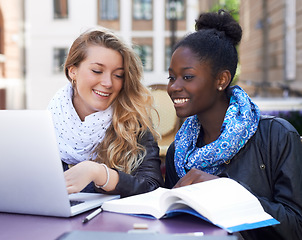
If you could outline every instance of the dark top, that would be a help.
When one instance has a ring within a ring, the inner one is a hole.
[[[283,119],[267,116],[262,116],[260,120],[258,128],[255,134],[231,161],[219,176],[232,178],[241,184],[257,197],[266,212],[282,223],[274,226],[262,228],[241,232],[244,239],[292,239],[301,239],[302,233],[302,146],[299,134],[290,123]],[[166,160],[166,187],[171,188],[176,184],[179,179],[176,173],[174,162],[174,154],[175,150],[173,142],[168,149]]]
[[[157,143],[150,132],[147,132],[139,142],[139,143],[145,147],[146,151],[146,155],[143,161],[137,169],[130,174],[127,174],[121,171],[116,170],[119,175],[119,181],[114,191],[107,192],[99,188],[95,188],[93,183],[91,183],[81,191],[86,192],[97,192],[111,194],[117,194],[123,197],[129,196],[137,194],[143,193],[154,190],[159,187],[164,185],[164,184],[160,167],[161,163],[159,156],[159,148]],[[64,171],[68,169],[68,165],[63,162]]]

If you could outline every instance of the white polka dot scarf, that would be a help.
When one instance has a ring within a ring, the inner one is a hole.
[[[86,160],[95,158],[95,156],[91,156],[91,153],[96,146],[103,140],[106,131],[111,124],[112,116],[112,106],[105,110],[97,112],[87,116],[84,121],[81,121],[72,103],[73,90],[71,85],[69,82],[67,85],[58,91],[50,102],[48,108],[51,111],[55,128],[58,143],[60,152],[61,160],[68,164],[76,164]]]

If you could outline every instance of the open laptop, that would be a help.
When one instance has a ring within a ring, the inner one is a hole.
[[[6,212],[27,214],[66,217],[70,217],[88,210],[101,206],[104,201],[119,198],[119,195],[110,195],[95,193],[79,193],[68,195],[63,174],[63,169],[59,154],[51,113],[46,110],[0,110],[0,212]],[[69,205],[71,200],[82,203],[73,206]]]

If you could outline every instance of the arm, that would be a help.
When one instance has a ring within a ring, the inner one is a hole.
[[[193,184],[207,181],[219,178],[218,176],[212,175],[200,170],[193,168],[189,170],[189,171],[185,176],[180,179],[174,187],[175,188],[176,188]]]
[[[192,184],[206,181],[214,179],[218,177],[196,169],[192,169],[182,178],[180,180],[176,172],[174,162],[174,154],[175,150],[174,141],[169,147],[166,157],[166,172],[165,177],[166,175],[165,182],[165,186],[168,188],[175,188],[184,186]]]
[[[242,232],[245,239],[298,239],[302,234],[302,180],[301,176],[302,170],[302,145],[300,141],[300,136],[290,124],[284,120],[277,120],[270,118],[260,122],[258,130],[253,138],[235,159],[233,159],[224,174],[225,175],[236,180],[256,196],[262,205],[265,211],[282,223],[278,225]]]
[[[154,190],[160,186],[163,186],[163,180],[160,168],[161,162],[159,156],[159,150],[158,146],[150,132],[147,132],[144,136],[140,143],[145,146],[147,153],[142,163],[133,173],[129,174],[113,169],[108,168],[109,174],[109,181],[105,188],[95,188],[95,191],[102,193],[113,194],[118,194],[124,197]],[[94,182],[96,185],[101,186],[105,184],[107,180],[107,175],[106,168],[102,165],[96,162],[90,161],[83,161],[64,172],[68,193],[75,193],[80,191],[91,182]]]
[[[269,173],[268,177],[271,177],[271,189],[272,195],[271,197],[255,194],[261,203],[265,211],[269,213],[281,223],[281,224],[268,228],[256,230],[248,234],[257,237],[266,235],[277,239],[281,237],[285,239],[299,239],[302,235],[302,180],[301,176],[302,172],[302,146],[299,135],[295,131],[283,132],[288,129],[282,128],[277,135],[272,132],[270,138],[270,143],[268,146],[268,152],[271,165],[270,167],[268,163],[265,164],[272,169],[266,171]],[[272,125],[272,131],[275,131]]]
[[[150,132],[147,132],[139,143],[145,146],[147,152],[145,157],[143,161],[139,167],[135,171],[130,174],[127,174],[121,171],[113,170],[117,173],[119,178],[115,189],[106,191],[106,192],[101,189],[96,189],[96,191],[103,193],[114,194],[118,194],[122,197],[138,194],[154,190],[159,187],[163,185],[163,180],[161,171],[160,166],[161,162],[159,156],[159,150],[158,146]]]
[[[270,227],[263,228],[246,231],[242,233],[245,239],[299,239],[302,233],[302,146],[299,135],[293,127],[283,120],[262,120],[258,130],[255,135],[243,149],[232,159],[230,164],[226,166],[226,169],[220,176],[232,178],[240,183],[258,198],[265,211],[281,222],[281,224]],[[204,173],[200,172],[201,176],[199,176],[198,171],[194,170],[194,173],[190,173],[193,169],[186,174],[191,176],[189,181],[196,181],[203,177]],[[171,167],[167,169],[167,174],[169,181],[168,183],[171,188],[176,182],[175,177],[173,183],[173,175],[169,171],[176,171]],[[185,180],[186,175],[179,183]]]
[[[165,165],[166,170],[165,173],[165,187],[170,189],[173,188],[179,179],[176,172],[174,162],[174,157],[175,147],[174,142],[172,142],[169,147],[166,154]]]
[[[78,192],[85,188],[91,181],[100,186],[104,185],[109,177],[108,183],[103,189],[109,191],[114,189],[117,184],[119,176],[116,171],[112,169],[108,169],[109,176],[107,174],[106,168],[102,165],[96,162],[90,161],[83,161],[69,169],[64,172],[64,175],[66,183],[67,190],[69,194]]]

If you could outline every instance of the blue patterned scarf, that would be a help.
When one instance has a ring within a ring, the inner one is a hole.
[[[230,88],[231,92],[230,102],[221,129],[221,133],[217,140],[200,148],[196,146],[201,127],[197,115],[187,118],[178,132],[175,137],[175,166],[177,174],[180,178],[184,176],[189,169],[196,168],[211,174],[218,175],[223,169],[223,164],[234,157],[239,151],[248,141],[253,136],[257,129],[260,117],[260,111],[257,105],[254,104],[245,91],[238,86],[235,86]]]

